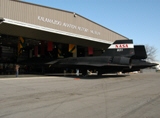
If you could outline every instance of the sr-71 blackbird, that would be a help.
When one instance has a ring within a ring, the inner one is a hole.
[[[133,45],[133,41],[131,40],[118,40],[109,46],[109,48],[100,56],[84,57],[70,58],[60,59],[45,63],[45,64],[52,65],[52,67],[56,68],[67,69],[79,69],[82,74],[83,75],[87,75],[87,70],[94,70],[98,71],[98,75],[101,75],[105,73],[115,73],[120,72],[124,73],[127,72],[138,71],[141,69],[154,66],[157,65],[157,64],[144,61],[147,57],[145,47],[142,45]]]

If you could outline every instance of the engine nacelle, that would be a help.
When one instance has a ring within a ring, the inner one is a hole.
[[[128,65],[131,66],[131,58],[123,57],[116,57],[116,55],[113,59],[113,63],[116,64]]]

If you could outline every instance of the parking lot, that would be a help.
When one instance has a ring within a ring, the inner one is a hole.
[[[101,77],[95,76],[81,77],[77,78],[76,76],[34,76],[14,78],[0,78],[0,118],[139,118],[160,118],[160,73],[140,73],[138,74],[116,75],[104,75]]]

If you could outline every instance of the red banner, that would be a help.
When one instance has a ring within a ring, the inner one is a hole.
[[[51,41],[49,41],[47,42],[48,46],[47,51],[53,51],[53,42]]]
[[[89,55],[93,55],[93,48],[92,47],[88,47],[88,53]]]
[[[41,41],[41,56],[44,55],[45,55],[45,41]]]
[[[35,46],[35,57],[38,57],[38,46]]]

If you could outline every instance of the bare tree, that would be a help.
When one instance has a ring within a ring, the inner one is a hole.
[[[151,61],[152,62],[156,61],[156,54],[157,50],[154,46],[146,45],[145,45],[147,56],[146,62],[147,61]]]

